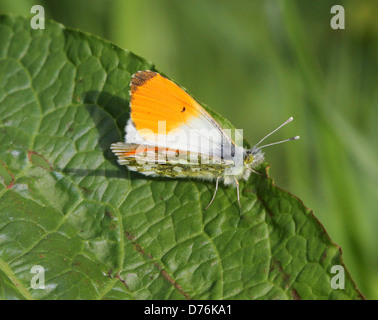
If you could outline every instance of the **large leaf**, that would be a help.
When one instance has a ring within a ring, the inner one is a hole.
[[[46,30],[32,30],[28,18],[1,16],[0,22],[0,298],[7,299],[295,299],[363,299],[347,271],[344,290],[331,288],[332,266],[343,265],[340,249],[330,239],[320,224],[299,199],[273,185],[271,178],[255,175],[241,186],[244,216],[240,215],[234,188],[221,187],[213,204],[204,212],[215,188],[213,183],[185,180],[149,179],[119,166],[109,148],[111,143],[123,140],[125,123],[128,117],[128,84],[135,71],[155,68],[143,59],[94,36],[68,29],[54,22],[46,22]],[[45,269],[45,290],[31,287],[32,269],[37,264]],[[230,127],[228,122],[209,110],[222,125]]]

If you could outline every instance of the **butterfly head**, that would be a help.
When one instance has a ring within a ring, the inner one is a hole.
[[[255,148],[254,146],[254,148],[246,150],[245,150],[244,154],[244,158],[243,161],[245,166],[252,169],[258,167],[264,160],[264,154],[259,148]]]

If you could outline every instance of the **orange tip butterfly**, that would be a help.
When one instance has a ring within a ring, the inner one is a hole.
[[[294,119],[291,117],[277,128],[264,137],[251,149],[244,148],[232,140],[230,130],[223,129],[205,109],[180,87],[158,73],[151,71],[139,71],[132,76],[130,87],[130,103],[131,115],[125,127],[125,142],[112,143],[111,149],[118,158],[119,164],[127,166],[129,170],[136,171],[148,176],[162,176],[172,178],[190,178],[208,180],[216,182],[214,194],[206,209],[208,208],[215,198],[220,180],[226,185],[234,185],[237,189],[237,197],[240,209],[239,180],[243,179],[247,180],[252,172],[260,174],[255,170],[264,160],[264,154],[260,149],[273,145],[292,140],[298,140],[299,136],[261,146],[260,144],[269,136]],[[241,136],[235,132],[235,140],[242,141]]]

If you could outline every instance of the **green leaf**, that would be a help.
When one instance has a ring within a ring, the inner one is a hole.
[[[153,65],[137,56],[95,36],[66,28],[54,22],[47,22],[45,30],[31,30],[29,19],[9,16],[0,16],[0,298],[5,299],[363,299],[347,271],[345,275],[345,289],[331,289],[332,265],[343,265],[340,248],[332,242],[319,222],[298,198],[274,186],[271,178],[255,175],[247,182],[241,184],[242,203],[245,213],[241,216],[237,205],[235,189],[222,186],[209,210],[203,211],[214,191],[214,183],[185,180],[150,179],[119,166],[109,148],[111,143],[123,140],[125,123],[128,117],[129,83],[132,74],[139,70],[154,69]],[[35,288],[30,281],[40,273],[32,273],[32,266],[44,267],[45,289]],[[208,109],[223,126],[232,127],[227,121]]]

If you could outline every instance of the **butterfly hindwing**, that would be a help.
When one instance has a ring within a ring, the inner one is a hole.
[[[146,175],[173,177],[174,178],[186,178],[190,177],[207,179],[212,180],[222,175],[226,169],[233,165],[232,161],[213,157],[196,153],[176,150],[149,145],[131,144],[119,142],[112,144],[111,148],[118,158],[118,162],[122,165],[126,165],[131,171],[137,171]]]

